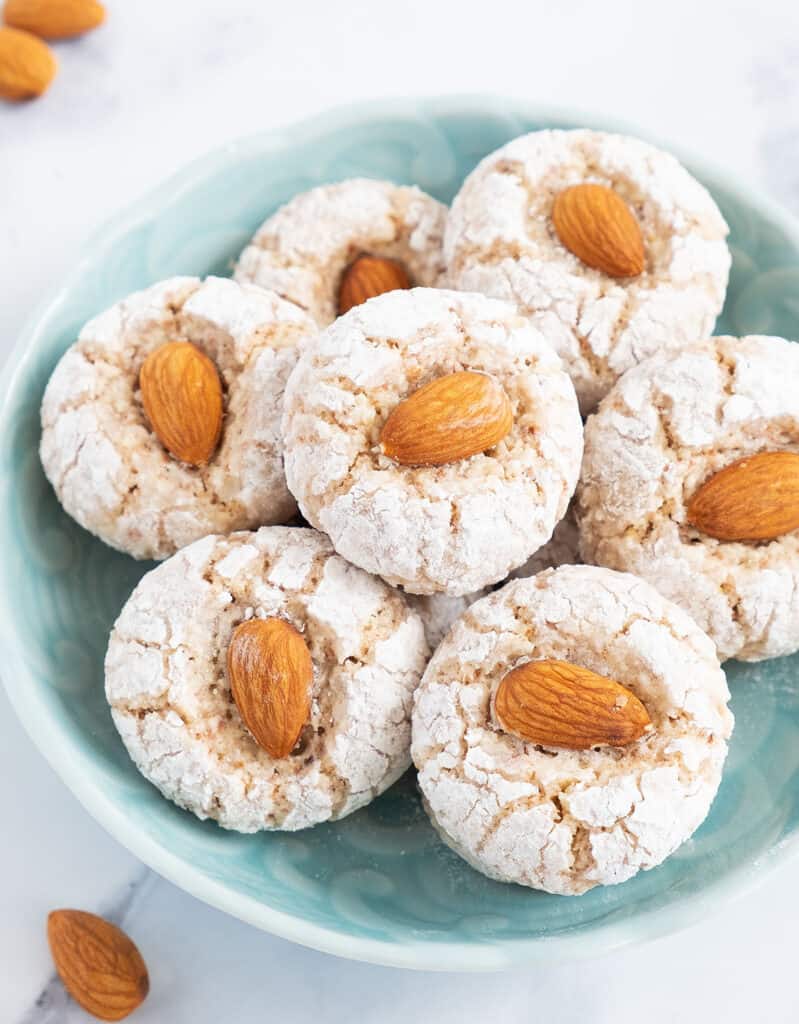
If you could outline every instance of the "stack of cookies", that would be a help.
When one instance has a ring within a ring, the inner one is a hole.
[[[703,822],[719,785],[733,723],[721,659],[774,657],[799,649],[799,348],[780,338],[712,338],[731,266],[725,222],[710,195],[673,157],[633,138],[588,131],[542,131],[518,138],[480,162],[448,209],[416,188],[357,178],[298,195],[263,224],[239,257],[233,279],[176,277],[134,294],[89,322],[53,372],[42,405],[42,463],[63,507],[85,528],[132,557],[162,560],[135,588],[114,626],[106,659],[106,694],[120,735],[140,771],[177,805],[234,830],[297,829],[342,817],[373,800],[414,762],[425,808],[444,841],[488,876],[566,895],[623,881],[669,856]]]

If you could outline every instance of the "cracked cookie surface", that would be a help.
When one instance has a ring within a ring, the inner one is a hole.
[[[585,560],[637,573],[686,610],[715,642],[721,659],[758,660],[787,654],[799,649],[799,531],[765,542],[719,542],[687,524],[686,506],[704,480],[737,459],[765,450],[799,451],[799,345],[777,337],[751,336],[742,338],[722,337],[702,341],[675,355],[655,357],[625,374],[586,424],[586,450],[577,502],[582,552]]]
[[[581,563],[579,548],[579,530],[576,522],[574,500],[572,500],[563,518],[557,525],[549,541],[539,549],[521,566],[510,574],[510,578],[523,578],[531,576],[550,568],[555,568],[564,565]]]
[[[161,559],[205,534],[285,522],[297,509],[284,481],[280,430],[283,390],[300,345],[317,330],[304,312],[271,292],[219,278],[175,277],[134,293],[88,322],[55,368],[46,389],[42,406],[41,459],[47,476],[67,513],[108,544],[139,558]],[[176,460],[163,447],[144,416],[139,389],[139,371],[146,357],[163,343],[189,340],[215,361],[225,392],[222,440],[207,466],[191,467]]]
[[[462,596],[452,596],[445,594],[409,596],[412,605],[422,617],[430,649],[435,650],[456,620],[477,600],[492,592],[490,588],[484,588],[473,593]],[[571,502],[564,518],[557,524],[550,540],[535,552],[525,564],[510,573],[510,579],[529,577],[547,569],[566,564],[579,564],[579,534]]]
[[[726,680],[711,642],[684,612],[658,594],[649,584],[633,576],[591,566],[566,566],[513,582],[469,607],[431,658],[415,697],[412,750],[428,814],[446,842],[481,872],[499,880],[515,882],[557,894],[579,894],[599,884],[615,884],[660,863],[694,832],[706,815],[717,790],[733,723]],[[527,661],[548,658],[570,661],[623,683],[645,704],[655,730],[629,746],[574,751],[533,744],[500,731],[492,719],[492,699],[501,680],[510,669]]]
[[[141,579],[116,621],[106,656],[106,694],[117,729],[138,769],[168,798],[202,818],[212,818],[224,827],[247,833],[267,829],[295,830],[344,816],[371,801],[408,768],[412,696],[428,657],[422,623],[400,594],[337,557],[325,537],[306,528],[269,527],[225,537],[209,536],[188,546]],[[226,666],[227,648],[234,626],[252,617],[282,617],[302,633],[313,659],[312,713],[292,754],[276,760],[258,745],[245,726],[231,695]]]
[[[527,320],[506,304],[477,295],[430,289],[387,292],[351,310],[306,347],[287,385],[283,426],[287,481],[307,521],[330,536],[337,551],[355,564],[412,593],[468,594],[504,578],[549,539],[557,522],[563,516],[576,483],[582,451],[582,427],[574,391],[553,350]],[[490,450],[436,467],[398,465],[380,452],[379,434],[390,412],[412,392],[434,379],[463,369],[490,373],[503,387],[511,403],[514,422],[509,434]]]
[[[345,269],[357,256],[364,254],[400,261],[415,286],[435,286],[443,269],[442,238],[447,208],[418,188],[369,179],[350,179],[337,184],[320,186],[295,197],[264,222],[239,257],[234,278],[270,288],[305,309],[322,328],[333,322],[337,315],[338,288]]]
[[[408,599],[422,619],[428,643],[431,650],[435,650],[456,620],[477,600],[491,593],[491,588],[483,588],[467,595],[456,596],[442,593],[429,595],[408,595]]]
[[[725,241],[728,229],[711,195],[670,155],[634,138],[586,130],[536,132],[517,138],[484,159],[468,177],[453,203],[444,233],[445,284],[515,302],[556,348],[573,380],[583,413],[589,413],[623,371],[662,349],[672,351],[711,332],[724,300],[731,257]],[[612,188],[632,209],[642,229],[647,265],[639,277],[618,280],[589,267],[562,245],[551,223],[552,204],[560,190],[582,183],[596,183]]]

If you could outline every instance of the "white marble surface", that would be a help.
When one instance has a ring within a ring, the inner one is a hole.
[[[81,42],[58,45],[62,71],[49,96],[33,105],[0,108],[0,351],[4,355],[38,297],[69,267],[78,244],[108,216],[194,156],[237,136],[357,99],[390,95],[491,91],[630,119],[760,184],[799,214],[799,11],[795,0],[673,0],[669,3],[493,0],[488,4],[434,0],[274,3],[220,0],[111,0],[109,25]],[[712,1021],[781,1024],[799,1020],[793,925],[799,914],[799,862],[768,879],[760,889],[687,932],[588,963],[540,967],[499,977],[413,974],[337,960],[274,939],[213,911],[146,871],[90,819],[33,748],[0,694],[0,789],[4,810],[0,867],[0,1021],[36,1023],[88,1020],[53,984],[43,925],[49,908],[70,905],[121,916],[151,967],[152,993],[135,1020],[176,1024],[224,1021],[365,1022],[504,1020],[550,1019],[557,1022]]]

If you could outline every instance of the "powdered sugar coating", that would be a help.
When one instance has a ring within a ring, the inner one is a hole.
[[[65,510],[83,526],[109,544],[138,558],[160,559],[205,534],[286,521],[297,509],[283,476],[280,422],[284,386],[301,344],[317,330],[304,312],[271,292],[219,278],[175,277],[129,296],[88,322],[53,371],[43,399],[41,457],[45,472]],[[144,417],[138,385],[140,367],[149,353],[167,341],[190,340],[215,361],[226,393],[222,439],[208,466],[196,468],[180,463],[164,449]]]
[[[579,548],[579,532],[575,516],[574,503],[572,500],[563,519],[557,524],[550,540],[530,557],[528,561],[510,574],[510,578],[523,578],[531,576],[550,568],[555,568],[564,565],[581,563]]]
[[[142,578],[115,623],[106,658],[106,693],[117,728],[139,770],[170,799],[198,816],[242,832],[272,829],[295,830],[347,815],[382,792],[408,768],[412,695],[426,662],[427,648],[421,622],[399,593],[335,556],[326,538],[309,529],[272,527],[225,537],[209,536],[185,548]],[[226,673],[226,652],[234,626],[251,617],[283,617],[302,632],[311,652],[314,669],[311,716],[293,753],[275,760],[256,743],[244,725],[232,697]]]
[[[799,345],[774,337],[752,336],[742,338],[722,337],[699,342],[677,355],[654,357],[623,376],[586,425],[586,450],[578,501],[582,552],[586,560],[634,572],[650,580],[666,596],[684,608],[715,642],[721,659],[761,660],[799,650],[799,530],[770,542],[721,542],[701,533],[686,523],[686,506],[704,480],[736,459],[764,450],[799,450]]]
[[[712,197],[673,157],[638,139],[588,130],[535,132],[518,138],[486,157],[466,180],[453,203],[445,231],[444,249],[447,285],[516,302],[556,348],[573,380],[583,413],[589,412],[623,371],[658,351],[676,351],[687,343],[710,333],[723,303],[731,258],[724,240],[728,229]],[[550,220],[555,195],[569,186],[589,182],[612,187],[633,210],[643,231],[647,263],[641,276],[617,280],[587,266],[561,244]]]
[[[446,841],[479,870],[498,880],[516,882],[557,894],[579,894],[598,884],[616,884],[660,863],[694,832],[706,815],[718,787],[733,721],[727,706],[729,692],[712,643],[685,614],[637,577],[590,566],[567,566],[515,581],[472,605],[432,656],[414,701],[412,754],[429,814]],[[492,720],[492,700],[500,681],[517,664],[544,658],[565,659],[623,683],[645,703],[655,730],[628,747],[572,751],[531,744],[501,731]]]
[[[510,573],[510,579],[532,576],[549,568],[554,568],[564,564],[576,564],[580,563],[579,548],[579,533],[571,502],[565,516],[556,526],[550,540],[535,552],[524,564]],[[452,596],[445,594],[410,596],[411,603],[421,616],[430,648],[435,650],[453,624],[471,604],[491,592],[491,588],[484,588],[473,593],[462,596]]]
[[[530,324],[509,306],[481,296],[430,289],[416,289],[380,295],[338,319],[305,349],[287,385],[283,426],[287,481],[307,521],[330,536],[338,552],[355,564],[412,593],[467,594],[505,577],[546,541],[566,508],[578,475],[582,448],[582,426],[573,389],[553,350]],[[514,424],[506,438],[490,451],[438,467],[403,467],[382,455],[378,435],[390,412],[413,391],[436,377],[466,369],[490,373],[504,387],[513,408]]]
[[[270,288],[307,310],[320,326],[325,327],[336,319],[338,291],[343,271],[358,256],[364,253],[400,261],[416,286],[435,286],[444,267],[441,246],[447,208],[416,187],[400,186],[384,181],[358,178],[318,187],[296,196],[263,223],[239,258],[234,277]]]
[[[428,644],[431,650],[435,650],[456,620],[477,600],[491,592],[491,588],[483,588],[475,592],[460,596],[441,593],[429,595],[407,595],[411,605],[418,613],[422,619]]]

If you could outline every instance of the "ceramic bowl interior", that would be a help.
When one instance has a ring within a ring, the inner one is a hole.
[[[337,824],[293,834],[234,835],[174,807],[137,773],[115,731],[103,695],[102,663],[109,629],[135,582],[151,567],[114,552],[77,526],[61,510],[38,464],[39,404],[48,375],[87,318],[132,291],[175,273],[228,274],[237,253],[264,217],[299,191],[358,174],[417,184],[445,202],[450,200],[479,158],[520,133],[551,126],[577,127],[582,119],[528,110],[522,103],[470,99],[387,103],[350,110],[225,147],[193,164],[117,219],[89,243],[73,271],[25,331],[8,366],[0,435],[0,621],[5,687],[36,744],[93,815],[142,860],[198,897],[267,930],[330,952],[375,962],[426,968],[493,969],[543,958],[585,955],[675,929],[707,914],[712,905],[747,887],[796,849],[799,814],[799,693],[796,658],[728,667],[737,723],[723,784],[706,824],[665,864],[618,886],[594,890],[579,898],[556,897],[490,881],[467,866],[440,842],[425,818],[410,774],[368,808]],[[733,334],[768,333],[799,337],[799,231],[778,208],[687,160],[689,166],[713,193],[729,223],[734,260],[728,297],[718,331]]]

